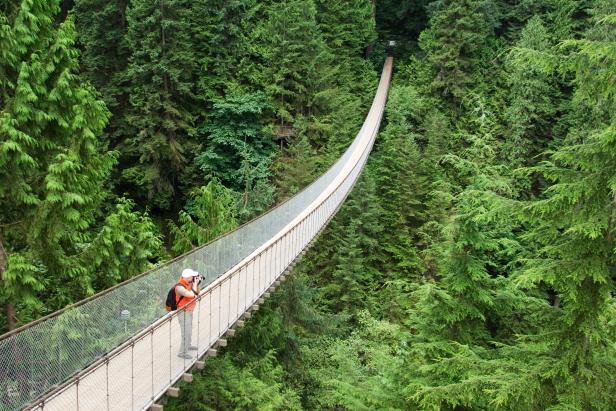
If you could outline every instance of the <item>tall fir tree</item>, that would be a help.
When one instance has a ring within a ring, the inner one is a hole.
[[[324,304],[335,312],[345,311],[352,314],[356,314],[363,308],[373,308],[375,302],[371,293],[366,290],[378,288],[383,279],[379,278],[378,265],[380,254],[378,250],[380,234],[384,231],[379,219],[382,210],[376,198],[376,186],[374,178],[370,173],[365,173],[358,181],[349,199],[344,206],[346,212],[331,223],[332,227],[328,243],[324,245],[326,249],[321,251],[331,253],[329,262],[326,266],[322,278],[323,296],[326,301],[338,300],[337,304]]]
[[[530,20],[521,33],[520,39],[510,53],[506,64],[509,75],[509,106],[504,114],[509,126],[502,154],[513,165],[529,165],[534,164],[538,161],[536,157],[547,149],[551,142],[550,136],[552,125],[556,122],[555,115],[558,109],[558,101],[559,91],[555,81],[556,57],[551,48],[548,32],[539,17],[535,17]]]
[[[1,297],[6,304],[8,327],[13,328],[18,320],[27,320],[92,294],[101,272],[112,266],[109,274],[115,284],[118,264],[128,264],[123,277],[134,274],[130,268],[141,270],[161,244],[147,217],[132,214],[129,204],[120,205],[117,213],[102,221],[101,208],[109,194],[104,189],[106,180],[116,161],[116,154],[105,150],[105,144],[99,139],[108,117],[108,112],[92,88],[79,77],[78,51],[75,47],[75,30],[70,18],[55,27],[54,17],[59,11],[58,2],[24,0],[5,3],[0,16],[2,61],[0,65],[1,98],[0,135],[0,202],[3,212],[0,221]],[[117,254],[110,251],[116,244],[133,242],[135,255]]]
[[[612,383],[616,370],[614,341],[616,337],[613,318],[616,311],[614,299],[615,286],[614,263],[614,207],[616,203],[615,170],[616,91],[613,80],[616,57],[616,2],[609,0],[596,2],[592,11],[593,25],[580,40],[568,40],[563,46],[567,52],[565,67],[573,72],[575,90],[572,101],[574,110],[586,113],[586,120],[571,129],[564,145],[550,155],[549,159],[532,170],[540,173],[551,183],[543,198],[530,204],[527,212],[532,229],[528,235],[541,247],[533,257],[526,260],[525,271],[516,281],[526,286],[548,286],[555,296],[549,310],[555,317],[541,334],[520,341],[518,349],[508,352],[512,356],[529,359],[526,367],[521,367],[518,378],[526,379],[527,383],[516,388],[526,390],[525,394],[507,385],[502,388],[502,397],[514,403],[521,396],[536,409],[540,407],[590,409],[611,409],[616,406],[615,397],[604,389]]]
[[[128,65],[129,49],[126,37],[127,31],[126,13],[128,0],[116,0],[109,2],[103,2],[96,0],[76,0],[74,7],[74,13],[78,44],[81,48],[80,65],[82,73],[100,93],[111,115],[105,132],[111,137],[110,142],[114,147],[130,132],[125,123],[124,115],[129,105],[128,99],[129,89],[124,76]]]
[[[475,75],[481,52],[485,45],[490,31],[489,20],[487,14],[490,0],[440,0],[430,4],[432,14],[428,28],[420,34],[420,46],[426,52],[427,58],[433,67],[435,74],[432,86],[445,97],[459,102],[476,83],[477,79]]]
[[[258,20],[263,18],[264,9],[268,6],[254,0],[239,0],[235,1],[215,0],[192,2],[189,16],[192,34],[191,49],[195,55],[198,62],[196,85],[199,95],[209,102],[226,95],[226,90],[234,86],[241,85],[260,88],[261,84],[256,79],[260,70],[260,60],[254,60],[254,45],[256,41]]]
[[[276,3],[269,8],[267,19],[260,28],[261,44],[261,53],[265,66],[269,68],[263,71],[261,76],[266,92],[274,103],[275,115],[282,125],[292,123],[297,116],[311,116],[323,111],[328,104],[322,93],[333,82],[332,55],[323,38],[317,23],[317,10],[313,0],[307,1],[293,0],[288,2]]]
[[[317,0],[317,18],[323,38],[332,51],[337,54],[357,57],[362,55],[367,47],[375,41],[376,37],[376,32],[375,23],[372,13],[372,5],[369,1],[361,0],[344,1],[336,0],[331,1]]]
[[[237,202],[233,191],[222,185],[218,179],[214,178],[205,186],[196,189],[190,194],[185,211],[180,211],[178,218],[178,225],[172,222],[170,224],[170,229],[173,240],[172,250],[177,255],[187,252],[199,246],[206,244],[217,237],[237,227]]]
[[[129,66],[126,72],[126,77],[130,90],[130,108],[126,114],[126,122],[131,126],[131,134],[125,138],[120,148],[121,152],[122,179],[134,196],[162,210],[169,210],[178,199],[177,186],[186,167],[191,162],[194,143],[194,117],[191,110],[195,103],[194,77],[197,64],[191,48],[191,28],[189,22],[190,2],[182,0],[160,0],[156,2],[135,0],[127,10],[128,31],[127,39],[130,50]]]

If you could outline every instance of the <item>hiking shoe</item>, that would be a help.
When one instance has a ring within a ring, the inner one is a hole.
[[[179,352],[178,357],[186,359],[191,359],[194,358],[190,355],[186,353],[180,353]]]
[[[196,346],[191,345],[188,349],[188,350],[192,350],[193,351],[198,350],[198,347]]]

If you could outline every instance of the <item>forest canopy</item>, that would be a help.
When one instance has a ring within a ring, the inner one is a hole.
[[[362,176],[344,205],[286,282],[216,359],[209,359],[189,389],[165,406],[173,410],[271,409],[616,410],[616,223],[616,0],[527,0],[239,0],[229,1],[7,0],[0,5],[0,299],[0,327],[7,331],[117,284],[161,262],[202,245],[297,193],[334,162],[358,132],[373,96],[389,40],[395,40],[395,72],[379,137]]]

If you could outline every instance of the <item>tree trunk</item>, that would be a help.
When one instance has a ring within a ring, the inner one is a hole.
[[[16,328],[17,323],[17,319],[15,309],[12,303],[8,302],[5,305],[5,310],[7,317],[7,322],[8,330],[10,331]],[[8,261],[8,257],[4,248],[3,243],[3,238],[1,233],[0,236],[0,281],[4,281],[4,274],[7,268]]]

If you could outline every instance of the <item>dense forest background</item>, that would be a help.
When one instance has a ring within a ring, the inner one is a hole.
[[[354,137],[370,104],[389,38],[397,40],[395,70],[383,127],[364,173],[342,209],[282,287],[217,358],[210,359],[191,387],[165,406],[173,410],[279,409],[616,410],[615,208],[616,202],[616,6],[615,0],[404,0],[297,0],[279,1],[91,0],[57,1],[11,0],[0,3],[0,302],[4,308],[0,328],[9,330],[131,277],[159,262],[199,246],[296,193],[332,163]]]

